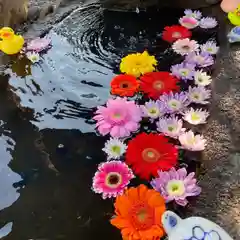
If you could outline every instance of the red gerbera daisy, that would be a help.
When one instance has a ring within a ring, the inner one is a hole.
[[[126,155],[126,163],[132,166],[133,171],[142,178],[148,180],[152,176],[157,176],[157,173],[159,170],[166,171],[170,169],[175,166],[177,162],[178,152],[177,148],[173,144],[169,143],[167,138],[161,135],[152,133],[148,134],[142,132],[133,139],[129,141],[127,150]]]
[[[174,25],[172,26],[167,26],[165,27],[162,35],[162,39],[166,41],[171,43],[179,39],[190,38],[192,35],[191,31],[190,31],[186,28],[182,26],[178,25]]]
[[[148,97],[150,97],[154,99],[158,99],[160,95],[162,95],[164,93],[168,93],[171,91],[179,91],[179,86],[176,84],[180,81],[178,79],[174,77],[168,72],[151,72],[153,73],[148,73],[144,75],[140,78],[141,81],[140,86],[142,91],[148,95]]]
[[[139,85],[138,80],[133,76],[129,75],[125,75],[121,74],[123,75],[119,75],[113,78],[111,82],[111,92],[112,94],[122,96],[122,97],[127,96],[131,97],[132,96],[137,92]]]

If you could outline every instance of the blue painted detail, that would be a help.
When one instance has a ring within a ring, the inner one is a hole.
[[[177,224],[177,218],[176,218],[173,216],[169,216],[169,224],[172,228],[176,226]]]
[[[204,229],[202,227],[198,226],[194,226],[192,229],[192,236],[190,238],[186,239],[183,240],[223,240],[218,232],[214,230],[212,230],[208,232],[204,231]]]

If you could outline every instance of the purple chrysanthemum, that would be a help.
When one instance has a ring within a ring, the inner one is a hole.
[[[184,63],[174,65],[171,67],[171,71],[172,75],[185,81],[189,80],[193,80],[195,68],[196,66],[195,64],[183,62]]]
[[[190,196],[196,196],[200,194],[201,192],[201,188],[197,185],[197,181],[195,177],[195,173],[193,172],[187,174],[187,172],[186,168],[182,168],[177,170],[173,168],[167,172],[165,171],[166,172],[159,171],[158,173],[159,177],[152,180],[151,183],[152,187],[161,194],[164,198],[166,202],[174,201],[178,204],[182,206],[186,206],[188,202],[186,198]]]
[[[174,138],[178,138],[185,130],[186,129],[182,128],[183,124],[183,121],[182,120],[177,118],[178,117],[171,116],[173,117],[168,117],[160,118],[158,122],[156,123],[157,127],[157,131],[161,132],[162,133],[167,136]]]
[[[144,103],[146,104],[141,106],[141,107],[143,114],[144,117],[149,117],[147,118],[155,119],[160,117],[164,115],[165,113],[164,106],[159,100],[155,101],[149,100],[151,101]]]
[[[202,68],[210,66],[214,64],[214,59],[210,54],[206,52],[202,52],[198,53],[192,52],[193,53],[188,54],[185,59],[186,62],[188,63],[195,64],[199,67],[204,67]]]
[[[206,101],[210,98],[211,94],[211,91],[202,86],[193,87],[189,86],[188,93],[188,98],[191,103],[204,104],[208,104],[209,102],[210,101]]]
[[[214,41],[207,41],[206,43],[201,45],[200,48],[202,52],[206,52],[212,55],[218,54],[217,53],[219,49],[219,47],[218,47],[216,42]]]
[[[216,19],[211,17],[204,17],[206,18],[202,18],[199,23],[199,26],[204,29],[208,29],[215,28],[217,25],[218,24]]]
[[[188,9],[187,8],[184,12],[185,16],[190,17],[192,17],[196,19],[200,19],[202,17],[202,13],[198,10],[192,11],[194,10]]]
[[[190,104],[187,94],[185,92],[175,93],[171,92],[168,94],[164,94],[159,98],[161,103],[165,105],[164,106],[167,114],[168,113],[183,113],[183,112],[188,105]]]

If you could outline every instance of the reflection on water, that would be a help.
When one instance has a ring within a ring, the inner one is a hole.
[[[176,21],[167,14],[161,13],[148,13],[144,12],[139,14],[135,13],[104,12],[97,6],[92,6],[87,8],[76,11],[74,15],[66,19],[52,30],[49,35],[52,40],[53,48],[43,55],[41,63],[30,67],[29,62],[24,59],[20,61],[16,61],[12,64],[12,68],[7,69],[5,73],[11,76],[9,82],[15,94],[20,97],[21,105],[33,109],[35,114],[34,124],[41,129],[47,128],[62,129],[78,129],[84,132],[90,132],[94,131],[94,125],[91,120],[92,109],[99,105],[104,104],[109,97],[109,84],[113,76],[119,71],[118,68],[121,57],[130,52],[141,51],[147,49],[155,54],[160,61],[165,56],[164,62],[160,64],[159,68],[164,69],[168,68],[173,59],[172,54],[166,59],[169,51],[168,45],[161,40],[160,34],[167,21],[170,24]]]
[[[155,55],[159,61],[158,70],[169,70],[169,66],[180,60],[169,49],[170,45],[162,41],[160,35],[164,26],[175,24],[182,11],[164,10],[137,13],[103,12],[97,5],[78,10],[52,29],[49,33],[53,46],[47,53],[43,55],[40,63],[31,66],[28,60],[24,58],[11,57],[11,62],[9,66],[2,69],[3,74],[0,78],[0,90],[5,94],[0,94],[0,118],[5,120],[1,123],[2,129],[10,129],[9,133],[3,131],[0,141],[0,152],[1,156],[0,167],[0,224],[0,238],[6,232],[11,230],[11,222],[13,222],[13,230],[6,239],[11,240],[23,240],[32,239],[36,240],[75,239],[89,240],[99,238],[121,239],[119,231],[110,225],[109,220],[113,212],[112,200],[103,200],[91,191],[92,178],[98,163],[104,161],[105,157],[102,151],[105,139],[96,135],[92,118],[93,110],[99,105],[104,104],[109,97],[109,85],[113,76],[119,73],[118,67],[121,57],[128,53],[147,50]],[[18,105],[23,108],[16,110]],[[8,128],[3,128],[5,122]]]

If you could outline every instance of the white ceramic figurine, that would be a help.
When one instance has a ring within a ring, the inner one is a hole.
[[[168,240],[233,240],[221,227],[214,223],[213,222],[201,217],[190,217],[185,219],[181,219],[178,215],[171,211],[167,211],[163,214],[162,219],[162,223],[165,230],[168,236]]]

